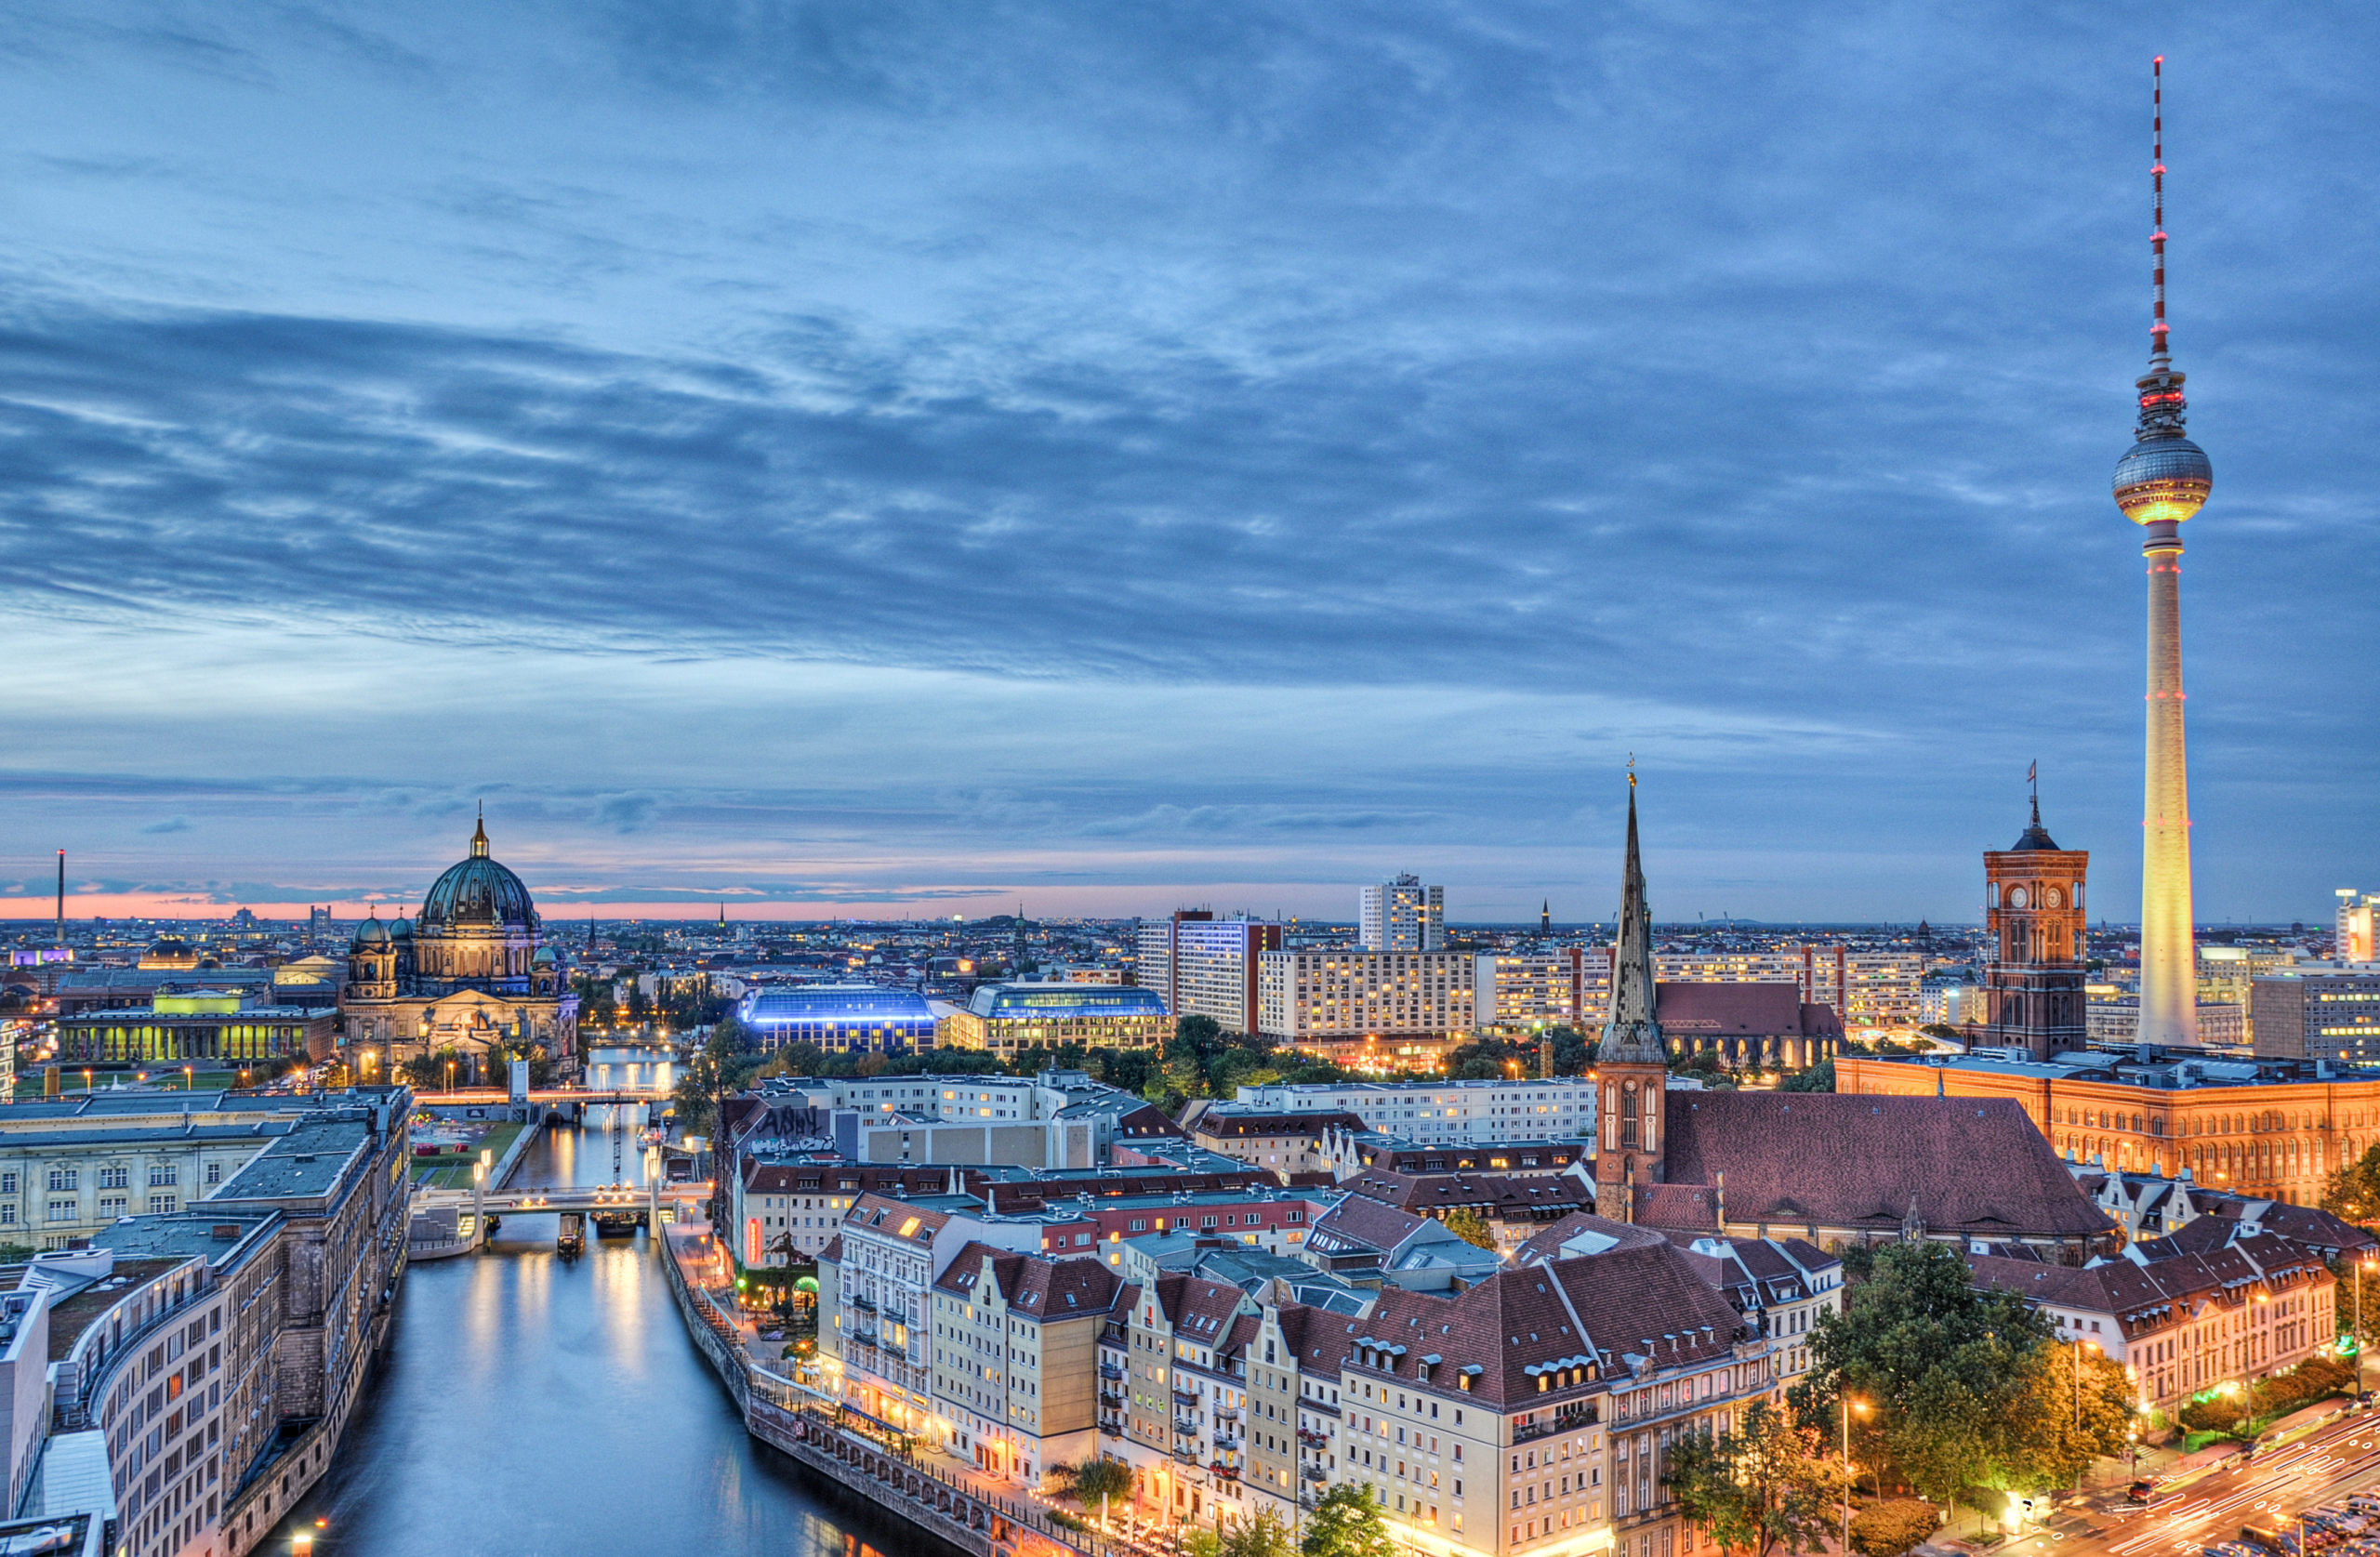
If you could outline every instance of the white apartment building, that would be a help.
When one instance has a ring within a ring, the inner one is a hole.
[[[1477,1027],[1530,1030],[1554,1024],[1581,1025],[1581,1012],[1591,1013],[1590,1024],[1600,1025],[1609,1006],[1610,959],[1606,947],[1571,946],[1539,955],[1477,954],[1474,960],[1474,1016]]]
[[[1238,1088],[1236,1106],[1268,1113],[1349,1112],[1360,1117],[1368,1128],[1421,1144],[1564,1139],[1592,1133],[1595,1120],[1596,1084],[1583,1076],[1543,1080],[1492,1080],[1396,1083],[1271,1084]]]
[[[1180,911],[1166,919],[1139,922],[1137,977],[1140,986],[1157,991],[1172,1017],[1208,1015],[1231,1033],[1259,1032],[1257,962],[1262,955],[1280,949],[1282,928],[1278,923],[1238,917],[1217,918],[1208,911]]]
[[[1442,949],[1444,922],[1443,887],[1424,884],[1414,875],[1402,874],[1390,882],[1362,887],[1359,904],[1359,944],[1362,950],[1376,952],[1433,952]]]
[[[1342,950],[1268,951],[1259,956],[1257,970],[1257,1031],[1280,1042],[1342,1040],[1390,1035],[1461,1036],[1474,1028],[1474,955],[1469,953],[1349,951]]]
[[[1803,1001],[1831,1007],[1847,1031],[1864,1028],[1904,1030],[1916,1028],[1923,1019],[1924,957],[1918,952],[1854,949],[1841,944],[1806,943],[1770,950],[1657,954],[1657,978],[1664,982],[1794,983],[1801,988]],[[1606,1014],[1599,1011],[1592,1019],[1600,1023]]]
[[[2361,894],[2358,889],[2336,889],[2335,895],[2339,900],[2334,917],[2334,948],[2332,956],[2335,960],[2360,962],[2373,960],[2380,956],[2380,896]]]

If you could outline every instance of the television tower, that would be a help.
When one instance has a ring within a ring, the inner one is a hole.
[[[2165,302],[2165,233],[2162,209],[2162,63],[2160,55],[2152,66],[2153,311],[2149,371],[2136,381],[2139,407],[2135,444],[2113,472],[2112,493],[2124,516],[2144,528],[2149,586],[2149,615],[2139,1040],[2145,1043],[2195,1044],[2196,990],[2179,602],[2180,523],[2198,512],[2211,492],[2212,469],[2207,455],[2185,435],[2184,375],[2171,367]]]

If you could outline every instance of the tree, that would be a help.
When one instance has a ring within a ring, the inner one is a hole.
[[[1136,1478],[1131,1468],[1122,1461],[1098,1456],[1072,1466],[1052,1467],[1052,1474],[1060,1476],[1075,1497],[1087,1509],[1093,1507],[1104,1498],[1117,1501],[1130,1498]]]
[[[2034,1370],[2044,1363],[2051,1326],[2015,1293],[1977,1289],[1963,1257],[1949,1246],[1918,1240],[1877,1248],[1868,1279],[1848,1290],[1844,1310],[1822,1315],[1811,1337],[1812,1369],[1788,1395],[1803,1424],[1823,1432],[1835,1428],[1844,1397],[1864,1403],[1869,1414],[1855,1420],[1858,1461],[1889,1469],[1934,1502],[1950,1504],[1968,1488],[2045,1484],[2024,1426],[2040,1421]]]
[[[1788,1077],[1779,1084],[1778,1090],[1791,1092],[1831,1092],[1835,1090],[1835,1074],[1834,1062],[1831,1058]]]
[[[2320,1203],[2320,1208],[2360,1225],[2380,1224],[2380,1145],[2373,1145],[2354,1162],[2346,1164],[2327,1176]]]
[[[1763,1400],[1750,1405],[1739,1431],[1721,1439],[1704,1432],[1687,1435],[1671,1448],[1666,1480],[1686,1518],[1704,1526],[1722,1550],[1765,1557],[1779,1549],[1796,1554],[1822,1546],[1845,1489],[1843,1471],[1825,1456],[1819,1432],[1794,1423],[1788,1413]]]
[[[1169,1059],[1177,1051],[1175,1046],[1188,1049],[1195,1055],[1202,1057],[1206,1051],[1218,1044],[1223,1035],[1221,1024],[1214,1017],[1196,1013],[1178,1018],[1172,1042],[1166,1050]]]
[[[1397,1557],[1379,1509],[1367,1489],[1351,1482],[1334,1485],[1320,1498],[1307,1524],[1300,1557]]]
[[[1292,1557],[1296,1550],[1289,1529],[1277,1513],[1267,1507],[1237,1521],[1222,1537],[1220,1557]]]
[[[1851,1545],[1861,1557],[1897,1557],[1929,1537],[1941,1522],[1938,1511],[1920,1498],[1893,1498],[1858,1511],[1851,1522]]]
[[[1497,1247],[1495,1232],[1486,1218],[1474,1209],[1467,1207],[1459,1207],[1448,1211],[1441,1220],[1446,1228],[1464,1241],[1483,1249],[1493,1251]]]

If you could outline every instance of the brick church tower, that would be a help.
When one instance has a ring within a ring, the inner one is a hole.
[[[1640,861],[1635,800],[1635,775],[1631,771],[1623,893],[1613,973],[1610,1019],[1603,1029],[1595,1057],[1599,1121],[1596,1160],[1596,1212],[1603,1217],[1626,1222],[1635,1220],[1637,1189],[1659,1182],[1663,1175],[1664,1098],[1667,1075],[1667,1045],[1655,1013],[1656,989],[1649,917]]]
[[[2086,918],[2083,902],[2089,852],[2059,849],[2042,825],[2036,788],[2030,824],[2011,850],[1985,851],[1987,929],[1993,938],[1994,955],[1986,970],[1986,1019],[1974,1042],[2029,1049],[2036,1060],[2085,1046]]]

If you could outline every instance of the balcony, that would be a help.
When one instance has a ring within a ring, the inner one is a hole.
[[[1325,1447],[1328,1441],[1325,1434],[1317,1431],[1301,1428],[1295,1432],[1296,1439],[1301,1445],[1318,1449]]]
[[[1218,1405],[1213,1407],[1210,1414],[1216,1420],[1238,1420],[1242,1416],[1241,1408],[1236,1406]]]
[[[1177,1382],[1173,1385],[1172,1392],[1175,1398],[1195,1403],[1202,1397],[1197,1388],[1184,1386]]]
[[[879,1337],[874,1331],[861,1330],[853,1333],[851,1339],[854,1345],[874,1349],[879,1346]]]
[[[1308,1465],[1301,1468],[1299,1474],[1302,1480],[1319,1485],[1328,1480],[1326,1472],[1318,1466]]]
[[[1099,1376],[1103,1379],[1117,1381],[1123,1380],[1127,1376],[1124,1368],[1118,1365],[1102,1362],[1099,1366]]]
[[[1228,1465],[1221,1461],[1216,1461],[1208,1466],[1210,1472],[1226,1480],[1236,1481],[1239,1475],[1239,1468],[1235,1465]]]
[[[849,1307],[862,1312],[874,1313],[878,1312],[877,1304],[870,1299],[863,1295],[854,1294],[848,1300]]]

